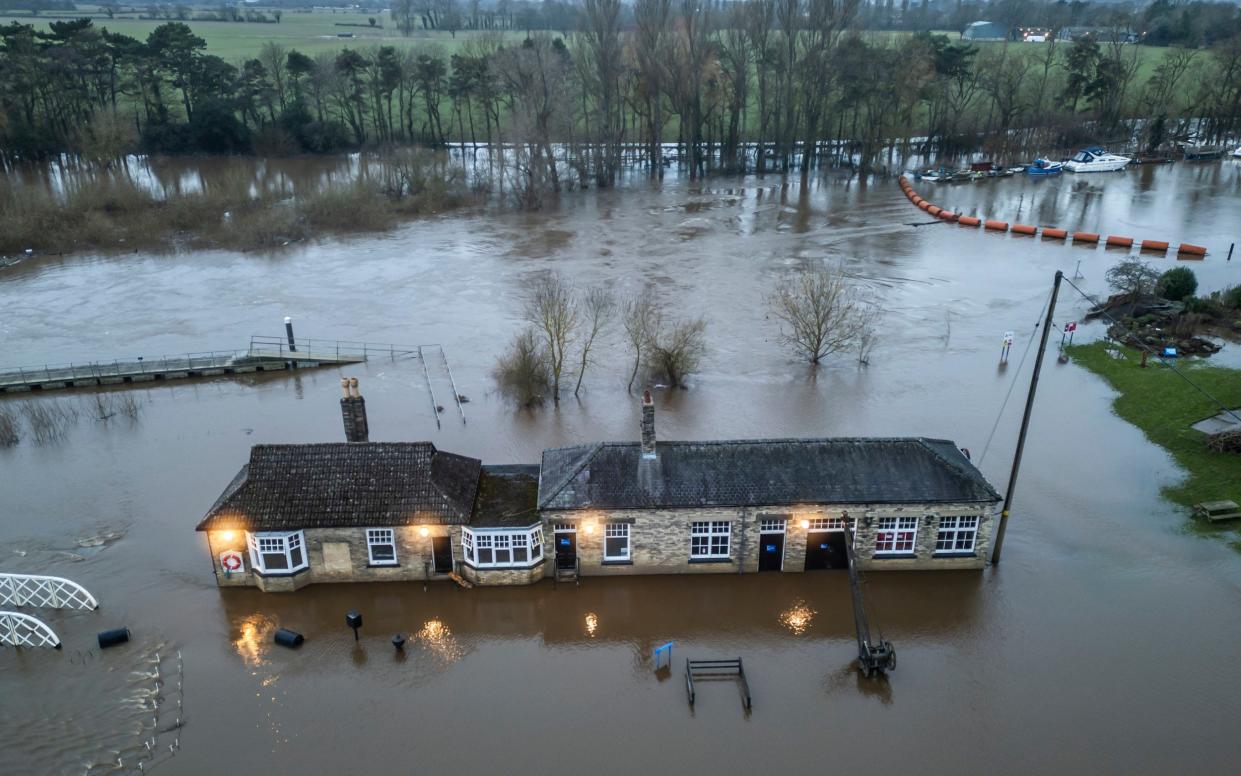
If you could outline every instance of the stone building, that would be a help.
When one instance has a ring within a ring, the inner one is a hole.
[[[197,526],[205,532],[218,584],[287,592],[315,582],[456,579],[484,585],[530,584],[547,576],[783,572],[846,568],[848,540],[861,569],[976,569],[986,566],[998,496],[963,452],[946,440],[919,438],[848,438],[657,442],[652,398],[644,394],[641,441],[581,445],[544,451],[541,465],[487,466],[478,460],[437,450],[431,443],[368,443],[365,409],[355,385],[340,402],[350,443],[254,446],[249,460]]]

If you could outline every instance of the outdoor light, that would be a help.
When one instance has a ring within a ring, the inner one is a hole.
[[[429,536],[429,530],[425,525],[419,529],[419,533],[421,537],[425,538]]]
[[[232,540],[234,537],[234,532],[230,530],[227,530],[220,533],[220,535],[222,540],[227,542]]]
[[[801,528],[805,529],[809,529],[810,525],[810,521],[807,519],[801,519],[800,524]]]
[[[595,527],[594,522],[586,522],[583,527],[586,534],[593,534]]]

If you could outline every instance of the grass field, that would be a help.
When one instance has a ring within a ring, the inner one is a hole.
[[[254,57],[265,42],[272,41],[310,55],[323,51],[337,51],[347,46],[355,48],[376,45],[416,46],[433,44],[441,47],[448,53],[454,53],[474,32],[457,32],[455,39],[447,32],[416,32],[410,36],[402,35],[391,22],[388,13],[369,14],[358,12],[316,10],[310,13],[285,8],[280,23],[221,22],[189,20],[185,22],[207,42],[208,52],[231,62]],[[46,29],[51,21],[91,16],[96,26],[144,40],[151,31],[168,20],[121,18],[109,19],[92,6],[79,5],[80,13],[57,12],[54,16],[46,12],[34,18],[28,14],[0,15],[0,25],[15,21]],[[367,25],[372,15],[383,28],[335,26],[339,24]],[[339,38],[340,33],[352,33],[354,38]],[[271,17],[272,10],[256,8],[261,11]]]
[[[1205,447],[1203,434],[1191,428],[1191,424],[1215,414],[1219,408],[1170,369],[1152,359],[1146,369],[1139,368],[1140,356],[1137,351],[1125,350],[1126,359],[1114,359],[1107,354],[1105,343],[1097,342],[1089,345],[1072,346],[1068,350],[1074,362],[1103,377],[1119,394],[1113,405],[1117,415],[1141,429],[1149,439],[1167,450],[1189,474],[1182,482],[1165,490],[1165,496],[1178,504],[1189,506],[1199,502],[1226,499],[1241,503],[1241,455],[1212,452]],[[1241,371],[1222,367],[1214,367],[1200,361],[1183,361],[1176,366],[1191,379],[1230,408],[1241,407]],[[1241,552],[1241,543],[1231,529],[1214,527],[1204,521],[1195,521],[1195,528],[1204,532],[1232,533],[1231,544]]]

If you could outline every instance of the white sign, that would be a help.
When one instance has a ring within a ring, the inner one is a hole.
[[[1004,335],[1004,344],[1010,346],[1013,344],[1015,337],[1014,331],[1007,331]]]
[[[223,551],[219,556],[220,566],[228,573],[232,573],[241,572],[244,568],[244,561],[241,553],[234,550]]]

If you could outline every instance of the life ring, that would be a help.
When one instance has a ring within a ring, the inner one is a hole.
[[[236,551],[227,551],[220,554],[220,560],[221,566],[227,573],[237,572],[243,570],[243,560],[241,554]]]

